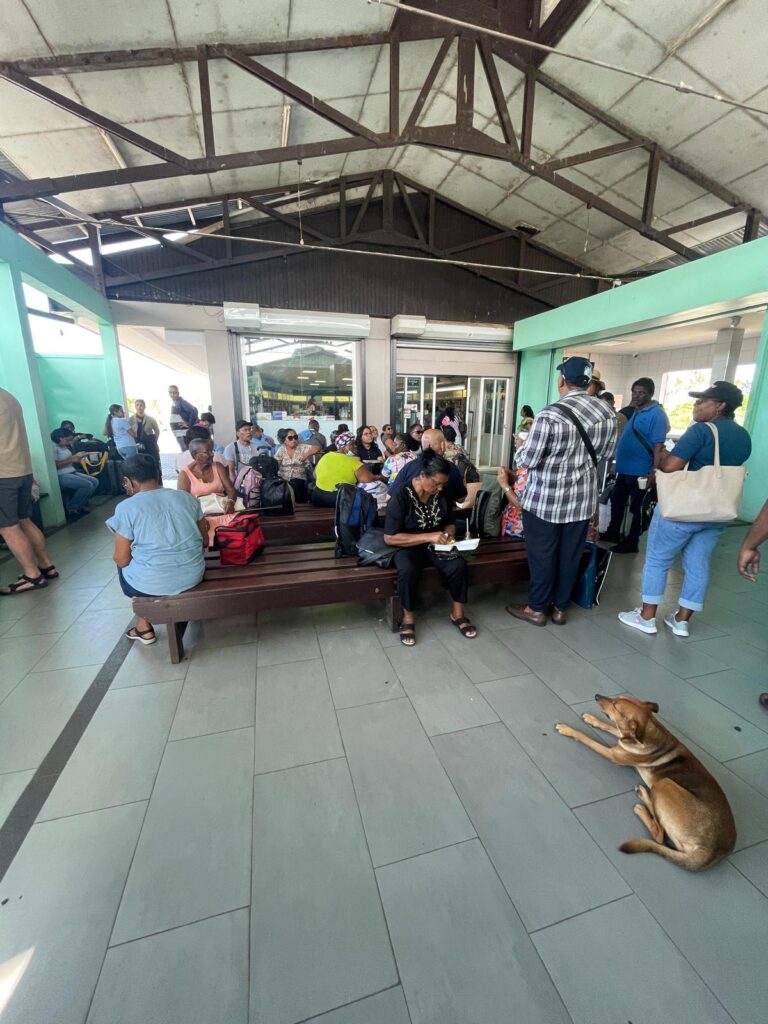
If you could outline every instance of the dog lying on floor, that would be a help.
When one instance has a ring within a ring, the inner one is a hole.
[[[700,871],[718,864],[733,851],[736,840],[735,822],[725,794],[715,779],[688,749],[652,716],[659,710],[658,704],[627,696],[607,697],[596,694],[595,699],[611,724],[588,713],[581,716],[585,723],[617,737],[619,742],[610,748],[566,724],[558,724],[554,727],[559,734],[575,739],[614,763],[636,768],[644,783],[635,789],[642,802],[634,805],[634,812],[650,832],[652,839],[634,839],[621,844],[620,851],[627,853],[653,852],[691,871]],[[675,848],[663,844],[665,833]]]

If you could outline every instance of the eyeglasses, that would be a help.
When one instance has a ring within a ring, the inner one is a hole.
[[[286,435],[286,440],[298,440],[298,435],[294,434],[288,434],[290,435]]]
[[[411,432],[416,436],[420,436],[425,432],[422,430],[415,430]]]

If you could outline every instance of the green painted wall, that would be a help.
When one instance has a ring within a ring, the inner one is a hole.
[[[48,495],[41,508],[45,526],[55,526],[65,521],[51,449],[49,434],[64,418],[73,419],[78,427],[101,436],[108,408],[112,402],[125,402],[119,359],[117,339],[108,301],[61,265],[55,263],[39,250],[0,223],[0,385],[15,395],[22,404],[36,478]],[[22,288],[26,281],[75,311],[96,318],[102,338],[103,355],[94,357],[42,356],[35,354]]]
[[[755,374],[745,421],[745,426],[752,438],[753,452],[747,464],[749,472],[745,486],[742,513],[743,519],[754,520],[768,496],[768,316],[765,317],[762,331]]]

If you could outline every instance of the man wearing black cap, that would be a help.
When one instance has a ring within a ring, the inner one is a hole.
[[[622,432],[616,451],[616,464],[617,478],[611,501],[611,519],[608,531],[601,536],[602,540],[619,542],[613,550],[618,553],[637,553],[640,538],[642,503],[648,487],[648,479],[656,467],[669,427],[668,419],[661,405],[653,399],[656,384],[649,378],[640,378],[632,384],[631,413],[628,426]],[[630,503],[631,520],[628,532],[623,540],[620,533],[628,499]]]
[[[560,400],[541,411],[535,419],[528,436],[516,454],[516,464],[529,470],[526,485],[522,498],[524,531],[530,574],[528,605],[506,607],[510,615],[535,625],[544,626],[551,608],[553,624],[563,625],[566,621],[566,612],[576,580],[589,524],[597,503],[597,463],[613,453],[616,433],[615,415],[606,403],[585,393],[594,369],[588,359],[572,356],[558,366]]]

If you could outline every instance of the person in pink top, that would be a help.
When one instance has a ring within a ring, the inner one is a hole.
[[[236,493],[230,480],[226,466],[213,461],[213,441],[198,438],[190,441],[188,449],[194,460],[189,464],[183,467],[179,473],[177,484],[178,489],[188,492],[200,500],[215,495],[222,514],[210,514],[205,510],[209,502],[202,500],[201,504],[211,530],[220,525],[225,525],[231,521],[235,511]]]

